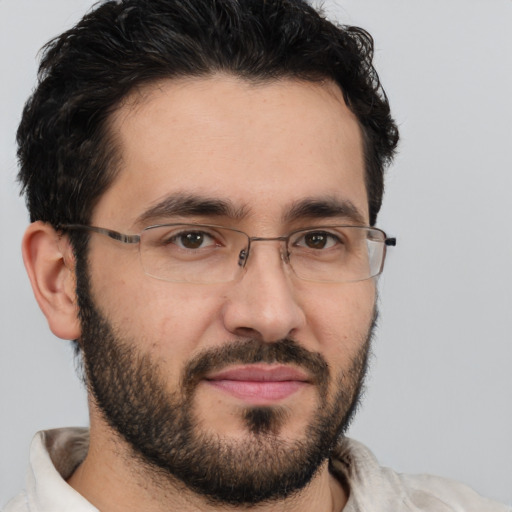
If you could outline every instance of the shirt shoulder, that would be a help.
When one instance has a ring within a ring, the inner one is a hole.
[[[512,512],[512,508],[485,498],[466,485],[449,479],[430,475],[410,475],[398,473],[389,468],[380,466],[370,450],[356,441],[345,438],[333,453],[331,461],[331,472],[343,479],[350,490],[349,500],[343,512],[414,512]]]
[[[37,433],[32,442],[30,450],[30,463],[27,473],[25,490],[8,503],[1,512],[53,512],[62,511],[85,512],[99,512],[87,500],[67,484],[66,480],[85,457],[88,449],[88,430],[81,428],[68,428],[44,431]]]
[[[488,499],[480,495],[471,488],[459,482],[445,478],[429,475],[415,475],[399,474],[398,477],[409,499],[419,510],[434,511],[440,510],[450,512],[512,512],[512,508]]]

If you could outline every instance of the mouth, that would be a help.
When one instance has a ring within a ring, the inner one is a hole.
[[[282,365],[267,365],[259,364],[230,368],[206,377],[204,382],[220,391],[254,405],[270,405],[285,399],[311,384],[311,380],[306,373],[296,368]]]

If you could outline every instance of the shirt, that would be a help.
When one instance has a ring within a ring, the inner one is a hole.
[[[342,512],[512,512],[512,508],[484,498],[468,487],[460,483],[435,476],[399,474],[389,468],[381,467],[369,449],[353,439],[344,438],[332,453],[330,471],[348,486],[350,498]],[[33,440],[30,451],[30,463],[25,490],[7,504],[3,512],[98,512],[87,500],[65,482],[86,456],[88,448],[88,430],[83,428],[67,428],[39,432]]]

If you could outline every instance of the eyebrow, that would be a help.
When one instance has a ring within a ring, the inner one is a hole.
[[[135,225],[146,225],[159,219],[171,217],[181,217],[204,216],[224,217],[235,220],[239,220],[247,215],[247,209],[243,207],[237,208],[230,200],[214,198],[210,198],[189,194],[185,195],[178,193],[167,196],[159,202],[149,208],[136,218]]]
[[[134,224],[136,226],[146,227],[151,224],[170,217],[222,217],[235,221],[239,221],[248,216],[250,209],[245,206],[237,207],[228,199],[211,198],[190,194],[175,193],[168,196],[150,207],[138,216]],[[346,220],[358,225],[366,225],[366,221],[363,215],[350,200],[331,197],[306,198],[293,202],[283,216],[284,222],[288,223],[305,219],[311,220],[318,219],[334,218]]]
[[[285,221],[289,222],[304,219],[342,218],[359,225],[366,225],[367,221],[361,211],[349,199],[340,199],[332,197],[324,198],[307,198],[294,202],[291,207],[284,216]]]

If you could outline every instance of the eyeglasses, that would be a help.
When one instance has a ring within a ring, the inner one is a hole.
[[[312,227],[294,231],[285,236],[273,237],[252,237],[239,230],[220,226],[203,224],[167,224],[148,226],[139,235],[127,235],[108,229],[86,225],[71,224],[60,226],[65,230],[83,230],[101,234],[126,244],[138,244],[141,264],[145,273],[155,278],[166,281],[204,284],[234,281],[241,273],[249,260],[252,243],[257,242],[281,241],[281,258],[301,280],[320,282],[356,282],[372,278],[380,274],[383,269],[387,246],[396,246],[396,238],[389,238],[382,230],[370,227],[341,225]]]

